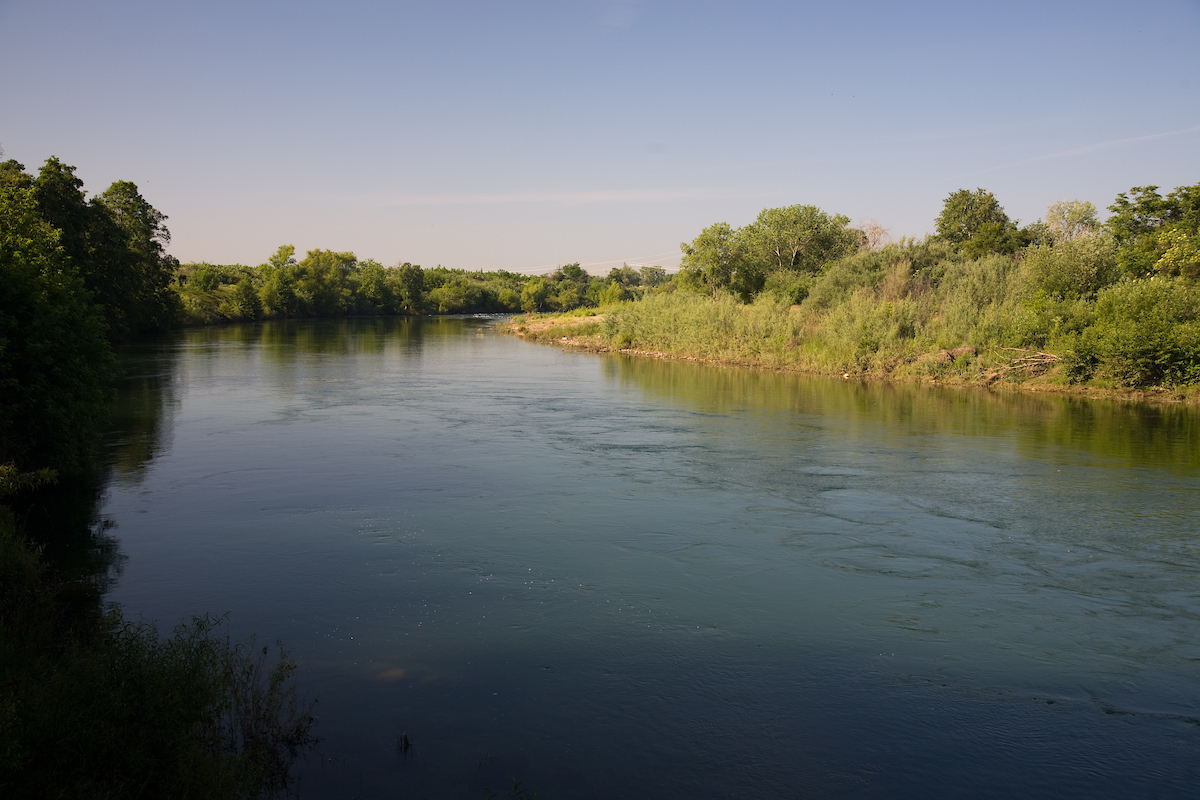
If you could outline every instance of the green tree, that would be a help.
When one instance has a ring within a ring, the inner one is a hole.
[[[60,244],[95,301],[103,308],[110,338],[118,339],[139,331],[141,323],[140,271],[138,257],[130,248],[127,237],[108,208],[95,200],[87,201],[83,189],[83,183],[74,173],[75,167],[64,164],[54,156],[47,160],[31,183],[41,216],[61,232]]]
[[[1009,218],[993,194],[978,187],[974,192],[963,189],[949,195],[945,201],[943,210],[936,220],[937,239],[957,245],[967,257],[977,258],[990,253],[1013,253],[1023,244],[1016,223]]]
[[[263,282],[259,290],[259,298],[262,309],[265,314],[272,317],[291,318],[298,313],[299,303],[296,295],[297,263],[294,257],[295,249],[294,245],[281,245],[265,264],[259,267]]]
[[[642,275],[638,271],[624,264],[621,268],[611,268],[608,278],[610,282],[615,280],[625,287],[631,287],[640,285],[642,280]]]
[[[392,284],[388,280],[387,270],[379,263],[371,259],[358,263],[357,275],[358,285],[357,296],[361,305],[365,304],[366,308],[360,309],[374,313],[395,313],[398,309],[394,290]]]
[[[1031,289],[1061,300],[1081,298],[1092,300],[1098,291],[1114,282],[1118,276],[1116,264],[1116,245],[1111,236],[1098,235],[1065,238],[1052,245],[1047,244],[1028,247],[1021,265]]]
[[[89,454],[92,438],[106,414],[116,364],[106,338],[105,323],[59,242],[61,234],[42,219],[33,190],[10,184],[0,188],[0,464],[27,471],[45,467],[69,471],[81,468]]]
[[[699,288],[708,293],[715,299],[722,290],[729,290],[745,295],[748,290],[754,291],[761,286],[762,272],[746,252],[745,244],[738,231],[723,222],[707,226],[693,242],[680,244],[683,255],[680,271],[684,284]]]
[[[1093,204],[1085,201],[1072,200],[1070,201],[1060,201],[1048,207],[1045,219],[1045,223],[1055,241],[1068,241],[1095,233],[1101,226],[1096,216],[1097,211]]]
[[[644,266],[640,268],[641,281],[641,285],[651,288],[659,286],[667,282],[668,275],[665,269],[659,266]]]
[[[814,205],[793,205],[781,208],[763,209],[754,223],[744,229],[742,235],[753,257],[759,260],[764,272],[777,271],[795,271],[813,274],[820,272],[825,263],[855,251],[863,241],[861,232],[847,227],[850,219],[841,215],[831,216]]]
[[[134,287],[137,315],[133,330],[151,331],[168,329],[175,322],[181,309],[178,295],[170,288],[178,271],[179,261],[164,252],[171,238],[165,223],[167,217],[152,206],[141,196],[136,185],[128,181],[116,181],[95,200],[109,211],[126,237],[125,243],[134,255]]]
[[[535,277],[528,280],[522,288],[520,299],[521,309],[528,313],[539,311],[545,304],[550,292],[550,285],[544,277]]]
[[[353,253],[315,249],[308,251],[304,259],[297,266],[296,294],[301,312],[307,316],[328,317],[344,315],[351,307],[352,299],[347,277],[355,268],[357,261]]]
[[[403,307],[411,313],[417,314],[423,310],[425,301],[425,279],[424,272],[420,266],[405,262],[395,269],[397,283]]]
[[[228,297],[220,304],[219,309],[222,314],[232,320],[252,320],[258,318],[262,313],[261,303],[256,289],[248,275],[235,284]]]
[[[1119,244],[1118,263],[1124,273],[1134,276],[1143,276],[1160,272],[1164,274],[1180,274],[1193,278],[1200,278],[1200,261],[1190,255],[1200,248],[1192,239],[1200,234],[1200,183],[1192,186],[1180,186],[1164,198],[1157,192],[1158,186],[1132,187],[1132,199],[1125,193],[1120,193],[1109,209],[1113,213],[1106,224]]]

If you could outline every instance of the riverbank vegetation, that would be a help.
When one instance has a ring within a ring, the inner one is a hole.
[[[107,422],[118,370],[111,344],[137,334],[164,330],[179,323],[183,309],[177,288],[178,264],[163,250],[169,238],[162,215],[143,199],[134,184],[122,180],[88,200],[72,168],[52,157],[34,177],[13,160],[0,164],[0,792],[6,797],[257,797],[283,794],[292,786],[292,761],[311,744],[314,719],[289,680],[295,665],[280,649],[230,641],[219,619],[199,617],[163,638],[152,625],[128,619],[120,609],[103,604],[104,588],[116,560],[116,545],[94,521],[63,510],[96,507],[104,468],[96,459],[98,434]]]
[[[515,313],[523,311],[563,311],[637,298],[667,280],[667,273],[659,267],[614,268],[604,277],[590,275],[577,264],[566,264],[544,276],[528,276],[502,270],[487,272],[435,267],[427,270],[407,262],[388,268],[373,260],[359,261],[353,253],[313,250],[297,260],[294,246],[284,245],[263,264],[256,267],[201,263],[181,264],[175,284],[185,325],[268,319],[311,318],[412,314]]]
[[[1161,388],[1173,396],[1195,398],[1200,369],[1200,184],[1161,195],[1155,187],[1137,187],[1116,197],[1108,221],[1101,224],[1091,203],[1072,201],[1054,204],[1042,220],[1021,228],[989,192],[961,190],[947,198],[933,237],[882,244],[877,227],[852,228],[847,219],[807,205],[767,210],[743,229],[717,223],[683,246],[682,270],[664,290],[612,307],[594,320],[515,320],[511,329],[533,339],[567,341],[590,347],[839,375],[994,384],[1002,382],[1119,390]]]

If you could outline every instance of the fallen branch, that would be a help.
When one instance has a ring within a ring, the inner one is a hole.
[[[1039,375],[1061,360],[1058,355],[1024,348],[1001,347],[993,349],[993,354],[999,359],[1006,362],[1004,366],[990,372],[980,373],[979,377],[986,385],[990,385],[1000,379],[1012,373],[1024,372],[1030,375]],[[998,351],[1006,351],[1020,355],[1007,356]]]

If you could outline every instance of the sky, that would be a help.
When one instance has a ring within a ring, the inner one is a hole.
[[[597,275],[623,263],[678,266],[680,245],[714,222],[747,225],[764,208],[803,204],[883,225],[894,239],[931,233],[946,196],[960,188],[992,190],[1011,217],[1031,223],[1058,199],[1089,200],[1102,210],[1123,190],[1151,184],[1167,189],[1200,182],[1200,0],[1054,2],[643,2],[603,0],[406,3],[359,1],[0,0],[0,148],[33,172],[52,154],[75,166],[89,193],[100,193],[114,180],[131,180],[168,219],[171,253],[185,262],[260,264],[281,244],[346,251],[382,262],[541,273],[573,261]]]

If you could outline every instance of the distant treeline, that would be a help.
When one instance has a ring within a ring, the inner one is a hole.
[[[1163,197],[1153,185],[1118,194],[1102,224],[1092,203],[1065,200],[1050,207],[1044,219],[1023,227],[1008,217],[995,197],[982,189],[958,191],[947,197],[933,236],[887,244],[879,226],[850,227],[848,218],[803,205],[764,210],[754,222],[739,229],[722,222],[705,228],[693,242],[683,244],[683,265],[668,291],[608,310],[602,323],[526,327],[526,335],[538,337],[589,336],[600,347],[661,352],[722,361],[862,376],[954,379],[988,383],[1009,379],[1088,384],[1099,387],[1183,387],[1200,381],[1200,186],[1181,186]]]
[[[564,311],[586,306],[597,306],[643,296],[645,291],[666,283],[668,275],[661,267],[614,268],[604,277],[590,275],[576,263],[564,265],[544,276],[528,276],[502,270],[487,272],[436,267],[427,270],[407,262],[391,268],[372,260],[359,261],[353,253],[314,249],[297,261],[294,246],[284,245],[265,263],[256,267],[194,263],[180,265],[176,289],[180,297],[185,322],[193,324],[261,319],[409,314],[507,313],[523,311]]]

